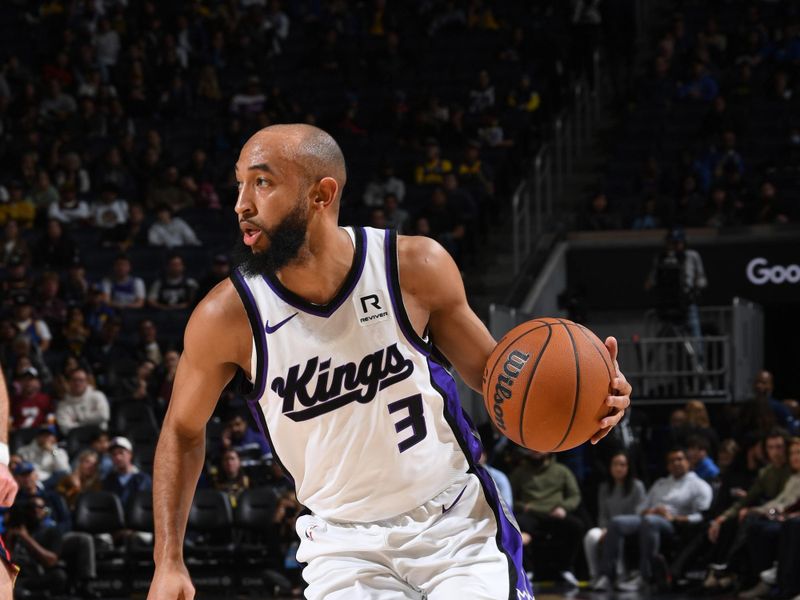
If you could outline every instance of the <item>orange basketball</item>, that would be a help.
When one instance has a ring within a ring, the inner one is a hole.
[[[565,319],[539,318],[522,324],[509,331],[496,346],[488,359],[483,378],[483,396],[490,417],[501,432],[518,444],[537,451],[548,452],[568,450],[589,440],[598,429],[598,422],[612,411],[605,403],[615,371],[608,351],[599,338],[587,328]]]

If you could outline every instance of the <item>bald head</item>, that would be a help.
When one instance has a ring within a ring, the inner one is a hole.
[[[326,177],[331,177],[338,183],[339,197],[346,182],[346,166],[344,156],[338,144],[331,135],[319,128],[305,124],[278,124],[269,126],[258,131],[249,139],[242,151],[252,144],[268,144],[277,146],[283,158],[288,161],[297,164],[303,171],[302,176],[310,184],[317,182]]]

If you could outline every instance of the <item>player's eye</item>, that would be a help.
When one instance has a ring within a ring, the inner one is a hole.
[[[240,191],[243,185],[243,182],[239,181],[236,182],[236,187],[237,191]]]
[[[271,183],[267,179],[262,177],[258,177],[256,180],[256,186],[260,187],[264,187],[269,185]]]

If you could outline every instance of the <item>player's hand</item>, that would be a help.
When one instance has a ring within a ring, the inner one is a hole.
[[[559,519],[564,519],[567,515],[566,510],[562,507],[558,506],[558,507],[553,508],[550,514],[551,517]]]
[[[605,344],[608,350],[616,372],[615,376],[611,383],[611,393],[606,400],[607,406],[611,408],[611,414],[603,419],[599,422],[599,429],[591,439],[592,444],[597,444],[602,438],[606,436],[613,427],[619,423],[630,403],[630,395],[632,388],[625,377],[621,372],[617,361],[618,347],[616,338],[609,337],[605,340]]]
[[[0,464],[0,507],[10,507],[14,502],[18,489],[18,484],[11,474],[8,466]]]
[[[181,562],[179,563],[169,563],[157,566],[151,584],[148,594],[147,600],[193,600],[195,596],[195,589],[192,583],[186,566]]]

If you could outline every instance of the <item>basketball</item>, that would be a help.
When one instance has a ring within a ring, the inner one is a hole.
[[[539,318],[519,325],[507,333],[499,342],[488,359],[483,376],[483,396],[489,416],[501,432],[517,444],[541,452],[565,451],[586,442],[598,431],[598,422],[612,411],[605,403],[615,371],[608,351],[599,338],[586,327],[565,319]]]

